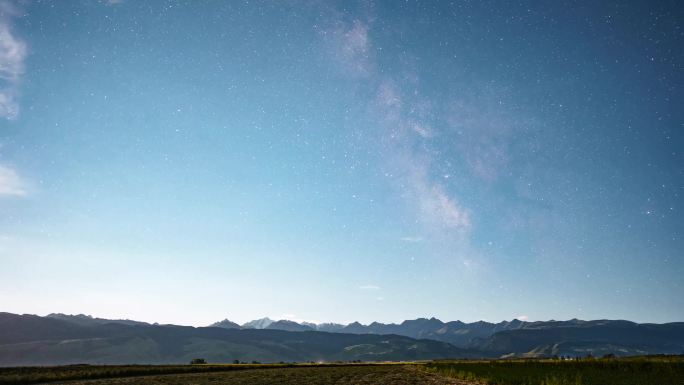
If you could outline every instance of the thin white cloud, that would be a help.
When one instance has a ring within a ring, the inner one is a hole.
[[[0,196],[22,196],[26,195],[26,189],[25,184],[16,172],[11,168],[4,166],[0,165]]]
[[[24,60],[26,56],[26,44],[20,39],[14,35],[11,29],[9,17],[3,16],[0,20],[0,77],[7,81],[15,81],[19,79],[24,70]]]
[[[526,315],[520,315],[515,318],[521,321],[528,321],[529,319],[530,318]]]
[[[20,15],[20,11],[13,3],[4,0],[0,0],[0,116],[9,119],[16,119],[19,113],[18,96],[18,86],[24,71],[25,60],[28,52],[26,42],[13,33],[13,20]]]
[[[461,259],[461,263],[465,269],[472,271],[481,268],[481,267],[480,263],[479,263],[473,259],[465,257]]]
[[[421,242],[425,239],[423,237],[415,236],[407,236],[399,238],[401,241],[405,242],[416,243]]]
[[[379,290],[381,289],[379,286],[371,284],[366,284],[368,285],[363,285],[359,286],[359,289],[362,290]]]
[[[17,92],[16,88],[10,87],[6,87],[4,88],[0,88],[0,117],[6,118],[11,120],[16,119],[19,113],[19,109],[16,92]]]

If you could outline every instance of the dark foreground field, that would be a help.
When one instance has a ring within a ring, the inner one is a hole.
[[[294,385],[323,384],[349,385],[354,384],[427,384],[440,385],[444,384],[469,385],[473,382],[443,376],[423,370],[416,365],[408,364],[382,364],[378,365],[312,365],[280,366],[276,365],[206,366],[124,367],[73,367],[0,369],[0,384],[15,384],[42,383],[49,380],[51,384],[116,385],[132,385],[136,384],[153,385],[163,384],[174,385],[204,385],[271,384]],[[55,378],[75,378],[80,376],[81,379],[55,382]],[[108,375],[113,378],[86,379],[88,377],[99,377]],[[169,374],[150,374],[165,371]]]
[[[481,381],[489,385],[684,385],[684,357],[678,356],[652,357],[609,359],[588,359],[564,361],[560,360],[503,360],[481,361],[441,361],[428,363],[424,366],[425,370],[454,378]]]
[[[34,384],[38,383],[100,385],[155,385],[159,384],[180,385],[192,384],[196,385],[273,384],[291,385],[308,384],[400,384],[515,385],[684,385],[684,357],[672,356],[613,359],[589,359],[566,361],[550,360],[437,361],[425,363],[341,364],[189,365],[147,366],[75,366],[12,368],[0,368],[0,384]]]

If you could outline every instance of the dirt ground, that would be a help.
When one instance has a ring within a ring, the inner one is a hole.
[[[333,367],[309,367],[266,369],[258,369],[224,372],[161,375],[61,382],[57,384],[82,385],[175,385],[258,385],[262,384],[287,385],[331,384],[340,385],[388,384],[397,385],[422,384],[440,385],[444,384],[457,385],[472,385],[471,383],[426,372],[412,365],[389,365],[385,366],[355,366]]]

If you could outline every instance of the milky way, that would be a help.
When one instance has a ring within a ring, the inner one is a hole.
[[[683,192],[684,185],[683,9],[675,2],[574,3],[496,2],[181,2],[120,0],[96,2],[0,1],[0,310],[21,313],[89,313],[97,316],[202,325],[224,318],[242,322],[263,316],[316,321],[394,321],[422,316],[464,320],[614,318],[659,322],[684,318]]]

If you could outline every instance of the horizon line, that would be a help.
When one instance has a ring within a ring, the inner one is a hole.
[[[6,310],[6,313],[21,315],[31,315],[45,318],[51,315],[78,316],[82,316],[89,317],[93,319],[99,319],[117,321],[129,321],[145,323],[151,325],[168,325],[194,327],[196,328],[205,327],[211,327],[212,324],[227,320],[237,324],[241,327],[247,323],[258,320],[268,319],[273,322],[284,321],[290,321],[302,325],[306,323],[318,325],[329,324],[337,324],[346,326],[357,323],[363,326],[369,326],[374,323],[378,323],[386,325],[399,325],[406,321],[413,321],[421,319],[429,320],[434,319],[443,323],[456,322],[461,322],[465,324],[470,324],[482,322],[493,324],[517,321],[528,323],[542,322],[595,321],[621,321],[632,322],[638,324],[664,324],[682,322],[684,321],[674,321],[660,322],[646,321],[644,322],[621,318],[606,318],[582,319],[575,317],[568,319],[557,319],[553,318],[532,320],[515,317],[509,320],[505,319],[498,321],[492,321],[481,319],[474,321],[466,321],[459,319],[450,320],[446,321],[440,318],[434,316],[428,317],[406,318],[398,322],[385,322],[376,320],[366,323],[359,321],[344,321],[338,322],[332,321],[316,322],[299,319],[292,319],[266,316],[252,319],[242,322],[225,318],[213,321],[206,324],[191,324],[168,322],[150,321],[132,318],[110,317],[82,313],[72,314],[60,312],[50,312],[43,315],[35,313],[13,313]]]

